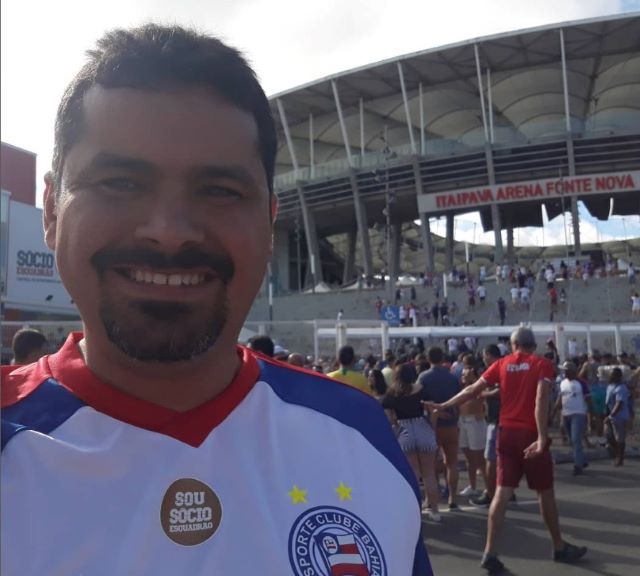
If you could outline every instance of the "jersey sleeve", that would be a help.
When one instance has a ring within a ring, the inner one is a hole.
[[[502,359],[496,361],[490,366],[483,373],[481,377],[490,385],[494,385],[499,384],[500,380],[500,369],[503,363]]]

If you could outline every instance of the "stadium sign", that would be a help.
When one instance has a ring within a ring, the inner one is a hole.
[[[479,209],[494,203],[501,204],[531,200],[547,200],[561,197],[606,194],[634,191],[640,192],[640,171],[620,172],[534,180],[492,185],[427,194],[418,195],[418,209],[420,213],[429,213],[463,209]]]

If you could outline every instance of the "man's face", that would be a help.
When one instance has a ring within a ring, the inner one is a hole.
[[[87,336],[107,347],[109,341],[127,356],[143,361],[172,362],[186,360],[204,353],[222,336],[228,342],[234,342],[261,283],[271,252],[270,202],[266,175],[258,149],[258,132],[253,118],[211,91],[194,88],[163,92],[93,87],[84,98],[84,131],[65,159],[60,196],[56,200],[50,183],[45,193],[45,234],[48,246],[56,251],[57,264],[64,284],[80,310]]]

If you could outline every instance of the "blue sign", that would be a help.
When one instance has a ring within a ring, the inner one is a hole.
[[[381,320],[385,321],[391,326],[398,327],[400,324],[399,310],[400,306],[383,306],[380,313]]]

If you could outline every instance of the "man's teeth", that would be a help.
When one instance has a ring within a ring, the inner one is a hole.
[[[179,286],[184,285],[189,286],[204,283],[205,275],[201,273],[187,274],[166,274],[137,269],[130,271],[130,278],[135,281],[141,283],[161,285]]]

